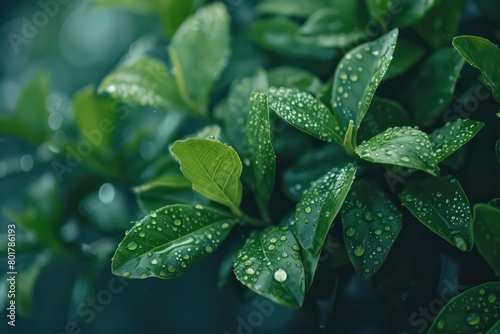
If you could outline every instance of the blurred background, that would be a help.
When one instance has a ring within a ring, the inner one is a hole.
[[[327,293],[311,292],[319,298],[306,302],[305,310],[290,310],[240,290],[239,283],[225,281],[226,259],[233,249],[224,247],[177,280],[119,280],[110,273],[110,259],[125,230],[132,226],[130,222],[142,218],[149,201],[138,202],[132,188],[145,182],[173,163],[168,157],[168,143],[200,128],[204,123],[180,114],[122,104],[115,105],[113,143],[79,159],[70,154],[80,141],[73,97],[84,89],[94,92],[101,81],[123,61],[145,53],[168,62],[167,48],[170,33],[161,17],[140,1],[91,1],[87,0],[21,1],[3,1],[0,16],[0,118],[9,120],[0,124],[0,247],[5,255],[7,225],[15,221],[17,225],[16,262],[18,277],[16,328],[6,326],[6,279],[0,281],[0,332],[5,333],[199,333],[395,333],[406,330],[410,333],[421,333],[431,322],[418,310],[436,306],[432,304],[445,288],[469,286],[495,278],[477,252],[460,256],[423,227],[404,228],[395,253],[388,258],[386,267],[403,262],[368,282],[361,281],[349,266],[318,274],[316,285]],[[287,64],[309,70],[326,82],[343,52],[329,48],[293,46],[281,51],[266,47],[266,41],[252,39],[247,30],[259,16],[254,0],[225,0],[232,19],[233,54],[227,68],[213,91],[212,101],[220,100],[227,92],[232,81],[259,68]],[[500,13],[495,0],[471,1],[464,6],[459,34],[478,34],[498,44],[500,37]],[[456,172],[476,185],[466,185],[472,203],[486,202],[498,195],[498,171],[485,169],[483,164],[496,164],[493,154],[491,160]],[[242,244],[246,237],[245,231],[236,231],[226,243]],[[403,77],[381,88],[386,91],[405,85]],[[305,150],[317,144],[307,137],[296,146]],[[499,108],[491,99],[481,103],[481,110]],[[290,201],[285,201],[276,211],[283,213],[294,207]],[[293,162],[293,153],[283,151],[283,165]],[[477,78],[479,73],[465,68],[464,77]],[[6,255],[1,257],[1,274],[7,271]],[[332,254],[337,252],[336,240],[332,240]],[[470,170],[486,174],[483,180]],[[192,1],[192,10],[203,2]],[[472,149],[468,159],[474,160],[475,153]],[[459,87],[465,95],[469,87]],[[111,103],[103,96],[102,104]],[[494,112],[484,118],[494,119]]]

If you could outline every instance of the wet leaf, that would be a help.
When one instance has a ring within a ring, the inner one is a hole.
[[[413,43],[406,39],[399,37],[394,52],[393,58],[382,80],[387,80],[403,74],[407,72],[411,68],[424,56],[426,52],[425,48]]]
[[[261,206],[266,209],[274,187],[276,164],[276,157],[271,140],[271,129],[269,113],[268,99],[266,93],[253,93],[250,98],[250,108],[248,116],[246,143],[250,153],[249,154],[255,180],[256,194]]]
[[[500,56],[500,49],[494,44],[488,40],[480,37],[470,36],[458,36],[453,39],[453,45],[455,48],[468,63],[480,70],[484,81],[492,89],[494,98],[500,102],[500,69],[498,66],[498,60]]]
[[[293,89],[285,88],[277,88],[271,87],[268,92],[269,107],[279,116],[294,127],[319,139],[329,142],[335,141],[341,143],[343,142],[343,135],[340,123],[332,112],[321,102],[310,94]]]
[[[157,209],[138,222],[129,230],[117,249],[112,260],[112,270],[115,275],[131,278],[139,278],[156,277],[164,279],[170,279],[180,276],[189,268],[203,259],[219,247],[221,243],[227,236],[235,223],[234,217],[222,211],[200,205],[182,205],[178,204]]]
[[[430,9],[435,5],[436,1],[434,0],[400,0],[396,2],[389,0],[367,0],[367,4],[368,8],[374,17],[374,21],[384,24],[386,19],[383,16],[388,14],[391,20],[389,21],[390,25],[400,27],[409,26],[424,18]],[[380,17],[380,13],[385,13]]]
[[[431,334],[441,334],[456,333],[471,334],[484,333],[493,330],[500,318],[500,282],[490,282],[472,288],[460,294],[447,303],[435,319],[428,333]]]
[[[229,207],[234,214],[240,216],[239,206],[242,198],[242,185],[240,179],[242,171],[242,164],[240,159],[236,152],[230,147],[217,141],[209,139],[193,138],[184,141],[178,140],[173,144],[170,150],[180,163],[181,171],[187,179],[191,181],[195,190],[207,198]]]
[[[391,127],[408,125],[409,119],[408,114],[398,102],[380,97],[374,96],[368,111],[361,124],[358,133],[358,142],[363,142]]]
[[[474,239],[472,229],[472,217],[469,202],[459,182],[455,179],[449,176],[434,178],[426,176],[425,178],[413,179],[406,181],[404,189],[399,195],[402,202],[419,221],[438,235],[459,249],[464,252],[472,250]]]
[[[439,168],[437,163],[436,154],[433,150],[433,146],[425,132],[407,126],[405,127],[396,127],[388,129],[376,136],[364,142],[356,148],[356,153],[365,160],[375,163],[389,164],[399,166],[414,168],[424,171],[432,175],[437,176],[439,172]]]
[[[223,122],[226,136],[227,135],[229,142],[242,157],[247,156],[245,144],[248,111],[250,107],[250,97],[253,91],[258,90],[266,90],[268,86],[266,74],[263,70],[258,70],[254,75],[235,80],[231,86],[230,90],[226,99],[222,103],[218,105],[215,111],[215,117]]]
[[[435,5],[429,12],[426,17],[415,25],[415,29],[420,35],[424,39],[435,49],[437,49],[449,45],[457,30],[460,22],[461,14],[467,0],[437,0]]]
[[[489,204],[476,204],[474,207],[473,221],[474,229],[474,238],[475,244],[479,252],[494,271],[496,276],[500,276],[500,207],[500,199],[491,201]]]
[[[324,175],[312,183],[310,188],[304,192],[299,202],[296,207],[295,219],[295,223],[297,230],[297,238],[304,249],[315,254],[319,254],[334,219],[340,210],[348,193],[356,174],[357,168],[350,164],[342,168],[334,168]]]
[[[423,126],[430,126],[440,117],[453,100],[455,86],[464,63],[463,59],[460,56],[453,48],[445,48],[437,51],[430,55],[420,67],[413,80],[409,81],[408,90],[408,105],[415,119]]]
[[[436,153],[438,162],[442,161],[452,154],[469,141],[481,130],[484,125],[484,123],[467,119],[459,119],[453,122],[449,122],[429,135],[430,141],[434,144],[434,148]]]
[[[363,44],[349,51],[338,64],[334,77],[331,103],[333,108],[339,116],[344,131],[347,130],[350,120],[354,121],[354,138],[363,119],[368,109],[375,92],[386,71],[389,66],[392,57],[398,34],[397,29],[390,32],[376,40]]]
[[[364,280],[368,280],[377,272],[387,256],[401,229],[402,225],[402,214],[383,191],[379,190],[376,184],[362,180],[354,183],[342,207],[341,213],[345,244],[348,251],[349,257],[358,275]]]
[[[305,289],[305,277],[304,270],[300,254],[300,248],[294,235],[287,225],[284,227],[272,227],[260,232],[255,232],[251,234],[246,243],[238,252],[234,264],[234,272],[238,280],[243,284],[257,293],[281,305],[296,308],[301,307],[304,299]]]
[[[209,95],[215,82],[225,67],[230,54],[229,16],[224,5],[220,3],[213,3],[202,7],[192,16],[185,20],[173,37],[168,49],[175,73],[176,82],[181,95],[194,112],[203,116],[207,116]]]
[[[116,111],[113,102],[107,97],[103,97],[99,98],[94,95],[94,86],[89,86],[77,92],[73,99],[73,107],[76,124],[80,131],[81,139],[92,138],[92,143],[95,148],[101,152],[111,148],[115,135],[115,127]]]
[[[293,67],[283,66],[270,69],[268,72],[269,86],[276,87],[280,87],[295,88],[299,90],[316,96],[321,90],[323,83],[315,76],[311,73],[301,69]]]

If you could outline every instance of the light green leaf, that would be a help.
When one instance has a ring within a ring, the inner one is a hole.
[[[172,40],[168,50],[175,72],[175,76],[181,95],[192,110],[201,115],[206,116],[208,112],[208,103],[209,95],[215,82],[225,67],[230,54],[229,16],[224,5],[220,3],[213,3],[200,8],[179,27]]]
[[[395,77],[405,73],[411,68],[424,56],[426,52],[425,48],[418,45],[400,37],[397,42],[397,46],[394,51],[394,55],[392,60],[382,80],[387,80]]]
[[[341,213],[345,244],[348,251],[349,257],[358,275],[364,280],[368,280],[377,272],[387,256],[401,229],[402,225],[402,214],[383,191],[379,190],[377,184],[361,180],[353,184],[353,186],[342,207]]]
[[[174,77],[164,63],[156,59],[144,55],[139,58],[124,64],[116,70],[104,78],[99,87],[98,92],[102,93],[106,92],[119,101],[132,105],[150,106],[164,110],[187,111],[189,109],[183,101],[181,97]]]
[[[458,53],[453,48],[446,48],[436,51],[426,59],[424,63],[419,68],[413,79],[409,81],[408,90],[408,105],[415,119],[423,126],[430,126],[438,119],[453,100],[455,87],[464,62]]]
[[[248,111],[250,107],[250,97],[253,91],[258,90],[266,90],[268,86],[266,74],[263,70],[258,70],[254,75],[235,80],[231,86],[230,90],[226,99],[222,103],[218,105],[215,111],[215,117],[223,122],[226,136],[227,135],[229,143],[235,148],[237,152],[244,156],[246,151],[245,144]]]
[[[246,243],[238,252],[234,262],[234,272],[238,280],[257,293],[281,305],[296,308],[301,307],[304,299],[305,289],[305,277],[304,270],[300,254],[300,248],[294,235],[287,225],[284,227],[272,227],[260,232],[251,234]]]
[[[496,276],[500,276],[500,207],[500,199],[491,201],[489,204],[476,204],[474,207],[473,221],[474,237],[475,244],[479,252],[489,265],[494,271]]]
[[[373,15],[373,19],[382,25],[387,25],[401,27],[412,25],[425,17],[429,10],[434,6],[437,1],[435,0],[401,0],[397,1],[387,0],[366,0],[369,11]],[[390,19],[385,19],[387,15]]]
[[[254,174],[257,197],[261,206],[266,209],[274,187],[276,164],[276,158],[273,146],[271,140],[271,129],[269,113],[268,99],[266,93],[253,93],[250,99],[250,108],[248,117],[246,141]]]
[[[424,171],[432,175],[437,176],[439,172],[436,155],[427,134],[417,129],[407,126],[405,127],[394,127],[386,130],[378,135],[359,145],[356,149],[356,153],[365,160],[375,163],[389,164],[399,166],[414,168]]]
[[[409,120],[408,114],[398,102],[380,97],[374,96],[368,111],[361,124],[358,133],[358,142],[362,142],[380,133],[390,127],[401,126],[408,124]]]
[[[269,86],[276,87],[280,87],[295,88],[299,90],[316,96],[322,89],[322,82],[315,76],[311,73],[304,70],[298,68],[285,66],[281,66],[269,70],[268,73]]]
[[[271,87],[268,92],[269,107],[279,116],[287,122],[298,129],[315,137],[324,141],[330,142],[334,141],[342,143],[344,138],[340,123],[332,112],[320,101],[308,93],[302,92],[295,89]]]
[[[234,217],[222,211],[200,205],[192,206],[179,204],[164,207],[154,211],[133,226],[119,245],[112,260],[112,270],[115,275],[131,278],[139,278],[156,277],[164,279],[170,279],[180,276],[189,268],[199,262],[219,247],[221,242],[226,238],[235,222]]]
[[[366,37],[366,33],[361,28],[365,25],[359,18],[358,12],[360,3],[357,1],[336,1],[333,7],[322,8],[310,15],[300,30],[300,33],[306,36],[314,36],[317,41],[316,45],[323,47],[328,47],[341,48],[350,46]]]
[[[251,28],[250,33],[253,40],[261,47],[268,50],[281,54],[298,57],[306,57],[324,59],[330,59],[335,56],[336,51],[331,49],[318,46],[318,42],[316,37],[304,36],[300,34],[300,25],[295,21],[285,17],[279,16],[276,17],[264,18],[255,22]]]
[[[202,195],[209,199],[229,207],[236,216],[242,216],[239,207],[242,196],[242,185],[240,179],[242,171],[242,164],[240,159],[236,152],[230,147],[224,144],[210,139],[193,138],[183,141],[179,140],[174,143],[170,149],[175,158],[180,162],[181,171],[187,179],[191,181],[194,189]]]
[[[397,29],[390,32],[376,40],[363,44],[349,51],[342,59],[337,67],[334,78],[331,103],[334,109],[339,116],[344,131],[347,130],[350,120],[354,121],[353,135],[355,139],[359,127],[368,109],[374,94],[391,61],[398,34]]]
[[[115,131],[116,127],[115,122],[116,116],[116,112],[113,101],[107,97],[98,98],[94,93],[94,86],[88,86],[76,93],[73,99],[73,107],[76,125],[79,127],[81,138],[93,138],[93,144],[95,148],[101,152],[111,148],[115,137]]]
[[[441,162],[469,141],[481,130],[484,125],[484,123],[467,119],[458,119],[457,121],[447,123],[442,127],[437,129],[432,133],[429,136],[430,141],[434,144],[434,148],[436,153],[438,162]]]
[[[426,176],[425,178],[414,179],[406,181],[404,189],[399,195],[402,202],[419,221],[438,235],[462,251],[472,250],[474,239],[472,231],[472,218],[469,202],[459,182],[455,179],[449,176],[434,178]]]
[[[334,219],[340,210],[348,193],[356,174],[357,168],[350,164],[342,168],[334,168],[314,182],[308,190],[304,192],[299,202],[296,207],[295,220],[297,231],[297,238],[304,249],[317,255],[320,252],[329,230]]]
[[[500,49],[494,44],[488,40],[480,37],[472,36],[458,36],[453,39],[453,45],[466,61],[473,66],[481,71],[482,77],[485,83],[492,88],[494,98],[500,102],[500,68],[498,65],[498,60],[500,57]]]
[[[460,22],[461,14],[467,0],[437,0],[435,5],[429,12],[426,17],[415,25],[416,30],[422,38],[426,40],[435,50],[449,45],[457,30]]]
[[[428,334],[453,334],[457,333],[468,334],[486,333],[495,328],[500,318],[500,282],[490,282],[472,288],[460,294],[447,303],[435,319],[430,328]]]

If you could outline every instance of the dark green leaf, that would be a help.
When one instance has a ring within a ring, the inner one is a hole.
[[[437,4],[430,10],[426,17],[415,25],[415,28],[422,38],[424,38],[435,50],[445,46],[448,46],[455,34],[458,28],[462,11],[467,0],[439,0],[434,2]]]
[[[455,86],[464,63],[463,59],[460,56],[453,48],[445,48],[434,52],[420,67],[414,78],[409,82],[408,89],[409,94],[408,99],[408,104],[415,119],[423,126],[430,126],[438,119],[453,100]]]
[[[500,200],[498,199],[486,204],[476,204],[474,207],[474,213],[473,217],[474,225],[474,236],[475,244],[479,252],[494,271],[496,276],[500,276],[500,207]]]
[[[319,139],[329,142],[335,141],[341,143],[343,142],[343,135],[340,123],[328,108],[320,101],[308,93],[302,92],[295,89],[283,88],[275,88],[273,87],[269,89],[268,97],[269,101],[269,107],[279,116],[294,127]]]
[[[260,0],[257,9],[261,12],[267,14],[274,14],[294,16],[305,17],[310,15],[320,9],[329,5],[333,0]]]
[[[249,238],[246,243],[239,251],[234,262],[234,272],[238,280],[257,293],[279,304],[290,307],[297,308],[301,307],[304,299],[305,289],[305,276],[302,261],[299,252],[300,248],[294,235],[287,225],[284,227],[272,227],[258,233],[253,233]]]
[[[500,138],[496,143],[496,152],[499,163],[500,163]]]
[[[335,72],[334,79],[331,104],[339,116],[344,131],[347,130],[350,121],[354,120],[354,138],[356,138],[357,131],[368,109],[374,94],[391,61],[398,34],[398,30],[394,30],[376,40],[366,43],[355,48],[347,53],[340,62]]]
[[[451,123],[449,122],[429,135],[430,141],[434,144],[434,148],[436,153],[438,162],[441,162],[469,141],[481,130],[484,125],[484,123],[467,119],[459,119]]]
[[[115,275],[132,278],[139,278],[156,277],[164,279],[170,279],[182,275],[187,269],[200,261],[214,251],[227,236],[235,222],[232,216],[222,211],[200,205],[193,206],[180,204],[164,207],[152,212],[132,227],[119,245],[112,260],[112,270]]]
[[[114,98],[125,103],[132,105],[150,106],[164,110],[168,110],[185,111],[189,109],[183,101],[176,83],[175,78],[164,63],[148,56],[141,56],[141,57],[123,65],[103,79],[98,89],[99,93],[107,92]]]
[[[159,1],[160,9],[160,15],[166,35],[169,37],[172,37],[180,26],[189,15],[190,15],[191,11],[198,1],[192,0],[184,0],[180,1],[176,0],[165,0]]]
[[[250,106],[250,97],[253,91],[258,90],[266,90],[268,85],[265,71],[258,70],[254,75],[235,80],[231,86],[228,96],[222,103],[218,105],[215,111],[215,117],[223,122],[225,131],[229,141],[233,146],[237,152],[244,156],[246,151],[244,144],[246,135],[247,117]]]
[[[395,48],[394,55],[393,59],[390,64],[385,75],[384,74],[383,80],[387,80],[403,74],[416,64],[426,53],[426,49],[418,45],[400,37],[397,42],[397,47]]]
[[[369,139],[390,127],[401,126],[408,124],[409,120],[408,114],[398,102],[380,97],[374,96],[368,111],[361,124],[358,134],[358,142],[362,142]]]
[[[355,177],[357,168],[350,164],[342,168],[335,167],[323,176],[313,182],[310,188],[304,192],[299,202],[296,207],[295,220],[297,231],[297,238],[304,249],[314,254],[318,254],[322,247],[332,223],[340,210]]]
[[[428,176],[424,178],[405,181],[404,191],[399,196],[402,202],[419,221],[430,229],[435,233],[462,251],[471,250],[473,246],[472,217],[469,202],[459,182],[455,179],[449,176],[434,178]]]
[[[239,216],[241,215],[239,208],[242,196],[242,185],[240,179],[242,168],[242,164],[240,159],[236,152],[230,147],[217,141],[209,139],[194,138],[183,141],[179,140],[174,143],[170,149],[173,155],[179,160],[181,171],[187,179],[191,181],[195,190],[207,198],[229,207],[233,213]]]
[[[387,0],[366,0],[370,12],[373,16],[374,20],[385,26],[390,23],[391,26],[396,26],[400,27],[412,25],[425,17],[428,12],[434,5],[436,1],[432,0],[401,0],[397,1]],[[388,19],[384,16],[388,16]]]
[[[375,163],[391,164],[394,165],[419,169],[424,171],[432,175],[437,176],[439,172],[439,168],[437,163],[436,154],[433,150],[433,146],[429,139],[427,134],[417,129],[410,127],[394,127],[386,130],[382,133],[364,142],[356,148],[356,153],[365,160]]]
[[[246,141],[254,174],[257,197],[262,207],[267,208],[274,186],[276,165],[276,156],[271,141],[271,128],[269,114],[268,99],[266,93],[253,93],[250,99],[250,108],[248,117]]]
[[[440,312],[432,324],[428,334],[457,334],[455,333],[470,334],[485,333],[494,329],[500,318],[500,282],[490,282],[472,288],[460,294],[451,300]]]
[[[492,88],[494,98],[500,102],[500,68],[498,65],[498,60],[500,57],[500,49],[494,44],[488,40],[480,37],[470,36],[458,36],[453,39],[453,45],[467,62],[481,71],[484,82]]]
[[[342,207],[341,213],[345,244],[348,251],[349,257],[357,273],[362,279],[367,280],[373,276],[379,269],[388,254],[400,231],[402,226],[402,214],[383,191],[377,189],[378,185],[368,182],[362,180],[354,183],[353,186]]]
[[[315,96],[321,91],[322,87],[322,82],[315,76],[309,72],[295,67],[282,66],[274,68],[268,71],[269,86],[278,87],[296,88],[300,91],[306,92]]]
[[[187,19],[179,28],[175,34],[169,46],[169,53],[175,72],[175,76],[179,90],[186,103],[190,106],[192,110],[200,115],[206,116],[208,104],[209,95],[215,82],[225,67],[230,54],[229,16],[224,5],[220,3],[213,3],[202,7],[192,16]]]

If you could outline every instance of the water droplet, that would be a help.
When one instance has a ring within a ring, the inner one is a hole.
[[[182,224],[181,220],[177,219],[175,220],[174,220],[173,224],[177,226],[180,226]]]
[[[409,157],[405,156],[401,156],[400,159],[401,161],[405,162],[409,162],[410,161]]]
[[[349,227],[346,231],[346,236],[350,237],[354,236],[355,232],[356,234],[356,229],[353,227]]]
[[[382,230],[381,229],[377,229],[373,232],[378,236],[380,236],[382,234]]]
[[[373,220],[373,216],[370,212],[366,212],[363,214],[363,218],[367,221],[369,222]]]
[[[167,272],[173,273],[177,270],[176,269],[173,265],[168,265],[167,270],[169,271]]]
[[[126,247],[127,247],[128,250],[132,251],[136,249],[137,247],[137,246],[136,242],[132,241],[133,242],[129,242]]]
[[[478,313],[472,313],[467,316],[467,323],[472,326],[473,326],[477,325],[480,321],[481,319]]]
[[[139,235],[141,237],[145,237],[145,233],[144,232],[140,232]]]
[[[437,328],[439,329],[443,329],[445,324],[445,321],[443,320],[439,320],[437,324]]]
[[[460,235],[454,235],[453,238],[454,245],[459,249],[464,252],[467,251],[467,245],[465,239]]]
[[[287,279],[287,274],[285,270],[281,268],[277,269],[274,274],[274,279],[278,282],[282,283],[283,282]]]
[[[157,260],[158,259],[153,259],[151,262],[151,264],[156,265],[158,263]]]
[[[247,268],[245,271],[247,274],[252,275],[254,274],[254,269],[252,268]]]
[[[311,213],[312,209],[309,207],[307,207],[304,209],[305,213],[309,213],[307,214]]]
[[[494,304],[497,298],[498,297],[494,294],[490,294],[492,295],[489,295],[488,300],[488,302]]]
[[[358,75],[356,74],[351,74],[349,78],[351,81],[356,82],[358,79]]]
[[[207,253],[212,253],[213,252],[213,248],[211,246],[207,246],[206,245],[205,250]]]
[[[359,257],[363,255],[365,252],[365,246],[363,245],[358,245],[354,250],[354,255]]]
[[[132,274],[129,272],[124,272],[123,275],[123,277],[128,277]]]

